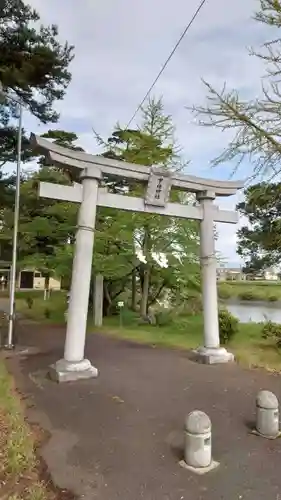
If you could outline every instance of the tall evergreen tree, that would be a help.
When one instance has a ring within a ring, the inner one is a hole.
[[[140,307],[142,316],[146,316],[150,304],[154,302],[164,290],[183,286],[198,284],[198,264],[197,260],[198,240],[197,234],[198,228],[196,223],[192,221],[180,221],[170,217],[148,214],[119,212],[111,211],[111,217],[106,209],[102,213],[100,232],[103,238],[96,245],[96,249],[102,240],[105,247],[95,254],[95,259],[98,263],[97,268],[101,269],[104,265],[111,267],[118,273],[122,267],[116,264],[116,253],[123,258],[123,265],[127,269],[131,269],[132,306],[136,309],[137,287],[140,293]],[[152,99],[142,111],[142,120],[138,129],[130,130],[118,128],[104,145],[105,151],[104,155],[125,161],[147,165],[159,165],[178,170],[181,163],[174,139],[174,129],[170,116],[165,116],[162,101]],[[143,197],[145,193],[145,187],[137,182],[126,182],[126,186],[122,185],[122,189],[129,194]],[[162,268],[157,258],[162,254],[166,255],[168,269]],[[173,201],[179,201],[180,194],[173,190],[172,195]],[[105,219],[107,224],[107,230],[102,229]],[[179,272],[184,279],[175,279]],[[124,231],[118,232],[117,227],[122,227]],[[189,274],[185,273],[186,265],[189,270]],[[116,238],[111,240],[114,233]]]
[[[54,25],[50,26],[39,25],[40,15],[25,2],[21,0],[2,0],[0,6],[0,79],[4,92],[12,95],[17,99],[35,116],[43,123],[58,121],[58,114],[53,108],[54,101],[63,99],[67,87],[70,81],[71,77],[68,67],[73,57],[73,47],[67,43],[60,44],[58,34],[58,27]],[[10,100],[6,100],[0,104],[0,166],[9,161],[15,161],[16,155],[16,128],[13,121],[18,112],[16,103]],[[28,159],[31,153],[28,147],[28,141],[24,135],[23,140],[23,151]]]

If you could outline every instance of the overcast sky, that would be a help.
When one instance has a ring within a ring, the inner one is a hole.
[[[84,0],[80,3],[75,0],[28,0],[39,11],[42,23],[58,23],[61,41],[67,40],[75,46],[75,58],[71,66],[72,81],[64,101],[55,105],[61,114],[60,122],[53,127],[76,132],[83,147],[89,152],[98,152],[91,130],[93,126],[103,137],[108,137],[117,121],[122,125],[126,125],[177,40],[199,4],[199,0],[143,0],[139,3],[128,0]],[[256,97],[260,92],[260,78],[264,73],[264,69],[257,59],[248,55],[246,48],[253,45],[258,46],[268,38],[264,27],[251,19],[259,4],[259,0],[245,0],[241,2],[231,2],[224,0],[208,0],[154,89],[153,96],[162,96],[166,111],[172,115],[178,139],[185,157],[192,161],[187,171],[196,175],[221,179],[228,179],[232,172],[232,166],[227,164],[211,170],[209,163],[227,144],[227,136],[219,131],[199,127],[194,122],[194,118],[184,107],[204,103],[206,93],[200,78],[205,79],[218,89],[226,82],[230,88],[235,88],[247,97]],[[230,264],[239,263],[236,253],[236,226],[219,226],[218,249]],[[25,117],[25,128],[40,133],[47,129],[29,117]],[[219,202],[224,208],[234,208],[237,202],[237,196]],[[246,178],[251,172],[251,166],[245,163],[236,176]]]

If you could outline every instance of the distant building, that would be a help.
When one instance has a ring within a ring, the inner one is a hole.
[[[246,277],[242,271],[242,267],[218,267],[217,270],[217,279],[221,281],[245,280],[247,278]]]
[[[44,275],[39,271],[30,269],[22,269],[18,274],[16,284],[16,288],[19,290],[44,290],[46,285],[46,279]],[[0,290],[4,290],[9,288],[11,268],[11,264],[7,263],[0,262]],[[49,289],[56,290],[61,290],[61,279],[56,277],[49,277]]]
[[[262,276],[264,280],[273,281],[277,281],[281,278],[279,278],[279,273],[273,268],[267,268],[262,274]]]
[[[44,290],[46,283],[46,279],[44,275],[40,271],[28,269],[24,269],[19,272],[17,283],[17,288],[23,290],[29,290],[33,289],[38,290]],[[56,290],[61,290],[61,278],[49,277],[49,289]]]

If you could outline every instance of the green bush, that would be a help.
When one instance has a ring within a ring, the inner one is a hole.
[[[44,315],[46,319],[49,319],[51,316],[51,311],[47,306],[44,310]]]
[[[163,310],[155,313],[155,324],[158,326],[166,326],[170,325],[173,321],[173,315],[171,311],[169,310]]]
[[[190,297],[185,301],[184,306],[181,311],[177,312],[179,316],[190,316],[197,315],[201,313],[203,309],[202,300],[201,296],[192,296],[194,297]]]
[[[32,309],[34,301],[34,300],[31,296],[27,295],[25,299],[27,304],[28,309]]]
[[[262,330],[262,338],[267,339],[273,340],[278,348],[280,348],[281,346],[281,324],[276,323],[269,320],[264,323]]]
[[[137,324],[139,319],[139,315],[135,312],[128,308],[126,304],[123,308],[118,307],[117,312],[120,318],[120,314],[121,316],[121,320],[124,325],[135,325]]]
[[[261,294],[251,289],[240,292],[237,297],[241,300],[253,301],[257,300],[263,300],[264,298]]]
[[[223,309],[219,311],[219,329],[220,343],[223,345],[229,343],[238,331],[239,329],[239,320],[228,311]]]
[[[267,299],[269,300],[267,301],[274,302],[278,301],[278,296],[274,295],[269,295]]]
[[[231,289],[227,287],[218,287],[218,297],[221,299],[228,299],[232,296]]]

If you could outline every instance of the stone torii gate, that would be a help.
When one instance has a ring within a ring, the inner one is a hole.
[[[243,187],[244,182],[216,181],[170,172],[160,167],[151,167],[118,161],[75,151],[55,145],[47,140],[32,134],[31,141],[35,150],[46,156],[50,164],[79,170],[82,184],[69,186],[40,182],[40,196],[42,197],[80,203],[72,274],[71,289],[64,353],[64,358],[56,362],[51,369],[51,376],[60,382],[98,376],[98,371],[84,356],[89,294],[91,275],[96,213],[97,206],[109,207],[124,210],[200,220],[202,286],[204,327],[204,346],[198,348],[196,352],[203,362],[211,364],[233,361],[233,355],[220,346],[219,333],[215,244],[214,233],[214,222],[230,223],[234,224],[238,222],[238,214],[233,211],[221,210],[213,203],[216,197],[233,195]],[[99,185],[104,173],[108,177],[133,179],[147,184],[146,197],[142,198],[110,193]],[[195,193],[198,201],[197,206],[169,202],[170,189],[174,187],[182,191]]]

